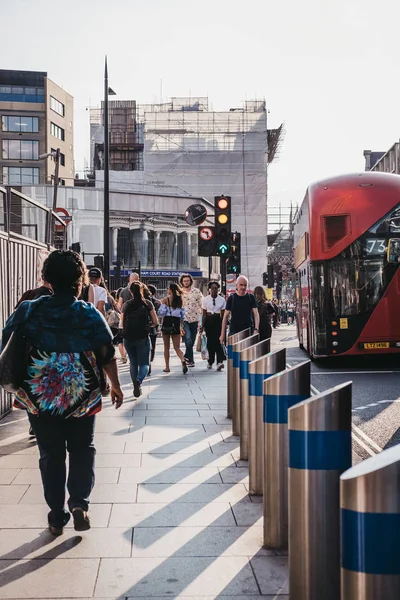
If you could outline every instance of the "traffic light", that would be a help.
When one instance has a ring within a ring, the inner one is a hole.
[[[269,264],[267,268],[267,287],[269,288],[273,288],[274,286],[274,268],[272,264]]]
[[[205,256],[207,257],[216,255],[215,228],[214,227],[206,226],[198,227],[198,256]]]
[[[233,232],[231,235],[231,253],[227,261],[227,274],[232,274],[239,275],[241,271],[241,234],[238,232]]]
[[[94,266],[98,268],[103,272],[104,272],[104,259],[103,255],[96,255],[93,260],[94,264]]]
[[[215,206],[215,228],[216,250],[216,255],[226,257],[229,255],[231,247],[231,196],[217,196],[214,198]]]
[[[278,299],[279,299],[282,291],[282,285],[283,275],[282,270],[280,270],[279,271],[277,275],[277,281],[276,294]],[[280,269],[280,267],[278,268]]]

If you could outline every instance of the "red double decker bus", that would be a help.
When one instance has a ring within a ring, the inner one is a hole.
[[[294,230],[294,261],[297,272],[297,321],[299,344],[314,358],[336,355],[359,355],[371,353],[400,353],[400,265],[399,261],[400,239],[400,176],[384,173],[366,172],[361,174],[344,175],[317,182],[309,186],[302,204],[295,217]]]

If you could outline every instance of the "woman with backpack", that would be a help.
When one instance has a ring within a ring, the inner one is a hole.
[[[141,385],[149,370],[150,356],[150,341],[149,337],[150,329],[150,322],[152,327],[156,327],[158,323],[157,317],[152,303],[144,298],[142,286],[140,282],[135,281],[130,286],[130,291],[132,295],[132,299],[123,304],[121,316],[122,336],[124,340],[124,345],[130,360],[130,372],[132,381],[134,388],[134,397],[138,398],[142,393]]]
[[[40,456],[39,463],[46,501],[49,507],[48,522],[50,532],[56,536],[61,535],[72,514],[75,531],[87,531],[90,527],[90,520],[88,515],[89,497],[95,482],[94,463],[95,455],[94,438],[95,416],[102,408],[100,373],[103,368],[111,382],[111,400],[117,409],[121,406],[123,399],[112,342],[112,334],[102,316],[91,304],[78,300],[83,285],[87,282],[86,267],[78,254],[70,250],[60,251],[56,250],[49,254],[43,265],[43,278],[51,284],[54,295],[41,297],[33,301],[23,302],[9,318],[3,331],[2,345],[4,349],[10,339],[10,349],[14,340],[20,340],[16,349],[20,351],[13,362],[19,361],[21,371],[12,383],[17,388],[15,406],[27,410],[29,421],[37,440]],[[69,494],[68,505],[69,512],[65,510],[66,486]],[[66,459],[66,450],[69,455],[69,469],[67,478]]]
[[[182,364],[182,370],[185,375],[188,371],[188,367],[185,360],[184,355],[180,348],[181,332],[181,325],[186,311],[183,307],[182,292],[181,288],[175,283],[171,283],[168,288],[168,296],[162,299],[160,309],[159,307],[158,315],[163,318],[162,327],[162,331],[164,347],[165,368],[163,372],[170,373],[170,342],[172,338],[173,347]]]

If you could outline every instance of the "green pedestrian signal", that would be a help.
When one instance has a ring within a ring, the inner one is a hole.
[[[228,255],[227,254],[229,250],[229,246],[227,244],[223,243],[221,243],[218,247],[218,254],[222,256]]]

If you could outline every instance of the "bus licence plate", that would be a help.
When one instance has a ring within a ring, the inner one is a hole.
[[[389,342],[378,342],[376,343],[364,343],[364,349],[380,349],[389,348],[390,346]]]

